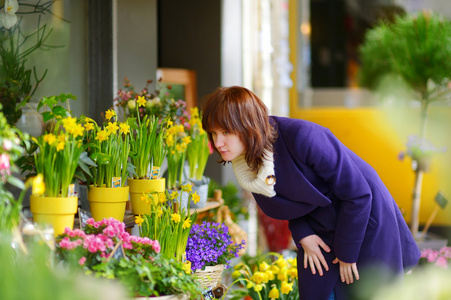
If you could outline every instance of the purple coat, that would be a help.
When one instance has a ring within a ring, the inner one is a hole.
[[[326,128],[308,121],[278,117],[271,117],[278,131],[278,137],[274,146],[274,158],[276,182],[275,186],[276,196],[269,198],[260,194],[253,194],[256,201],[262,210],[269,216],[276,219],[288,220],[293,239],[298,247],[298,267],[300,299],[327,299],[334,289],[337,300],[346,299],[347,285],[340,282],[338,265],[331,264],[335,256],[347,263],[357,262],[361,280],[365,280],[362,270],[367,266],[387,266],[392,272],[400,274],[416,265],[420,256],[420,252],[393,198],[373,168],[345,146]],[[312,234],[318,234],[330,247],[332,252],[324,254],[329,266],[329,271],[322,276],[311,274],[310,268],[303,269],[303,250],[298,243],[302,238]]]

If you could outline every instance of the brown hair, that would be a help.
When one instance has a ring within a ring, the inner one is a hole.
[[[231,87],[221,87],[217,89],[209,95],[202,111],[202,124],[203,128],[208,134],[209,139],[216,152],[219,152],[214,145],[211,133],[214,127],[218,127],[231,133],[238,135],[245,147],[245,159],[247,163],[252,171],[257,171],[263,163],[264,150],[273,151],[273,144],[277,136],[277,132],[270,122],[267,108],[261,100],[253,93],[245,88],[237,86]],[[226,163],[221,158],[219,163]]]

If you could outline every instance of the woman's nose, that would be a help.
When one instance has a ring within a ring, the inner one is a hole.
[[[218,148],[224,145],[223,139],[221,137],[217,136],[214,140],[215,147]]]

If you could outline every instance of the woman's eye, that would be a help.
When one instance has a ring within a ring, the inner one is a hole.
[[[224,130],[223,135],[228,135],[230,133],[226,131],[225,132]]]

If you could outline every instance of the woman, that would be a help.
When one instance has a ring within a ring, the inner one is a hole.
[[[242,87],[219,88],[210,95],[203,109],[203,126],[216,150],[221,156],[221,163],[231,162],[238,181],[243,188],[250,191],[261,209],[270,217],[289,221],[289,226],[298,249],[298,267],[300,299],[349,299],[349,285],[360,278],[370,280],[363,272],[366,268],[377,266],[394,274],[402,274],[418,262],[420,252],[393,198],[373,168],[346,147],[326,128],[304,120],[268,116],[267,108],[255,94]]]

